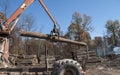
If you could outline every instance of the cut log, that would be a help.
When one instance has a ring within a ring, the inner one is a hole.
[[[49,40],[55,41],[68,43],[80,45],[87,46],[87,44],[83,42],[74,41],[69,39],[67,39],[57,36],[53,36],[45,34],[34,32],[22,31],[20,32],[21,36],[30,37],[39,38]]]
[[[1,37],[5,37],[9,35],[10,35],[10,31],[0,31],[0,35]]]

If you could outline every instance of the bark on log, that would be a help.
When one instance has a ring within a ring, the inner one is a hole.
[[[0,36],[1,36],[5,37],[10,35],[10,31],[0,31]]]
[[[80,45],[87,46],[87,44],[83,42],[74,41],[69,39],[67,39],[57,36],[53,36],[45,34],[34,32],[22,31],[20,32],[21,36],[30,37],[39,38],[49,40],[55,41],[68,43]]]

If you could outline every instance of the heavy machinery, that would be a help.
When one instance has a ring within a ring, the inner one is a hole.
[[[53,68],[52,75],[82,75],[82,73],[84,73],[87,60],[88,55],[87,52],[88,48],[86,43],[82,42],[75,41],[63,38],[59,36],[59,30],[57,28],[57,23],[56,21],[49,11],[45,5],[42,0],[39,0],[39,2],[42,6],[50,18],[54,24],[53,30],[52,30],[50,35],[42,34],[43,33],[38,33],[30,32],[22,31],[21,34],[23,36],[29,37],[40,38],[48,40],[56,41],[60,42],[64,42],[78,45],[79,46],[84,46],[85,48],[85,52],[84,50],[85,55],[81,57],[78,58],[81,58],[82,64],[81,66],[79,63],[80,62],[76,60],[72,60],[76,57],[73,56],[73,59],[64,59],[56,61],[55,62],[53,65]]]
[[[0,42],[1,40],[0,45],[1,43],[0,47],[1,45],[0,52],[0,57],[1,61],[4,66],[5,67],[9,67],[9,59],[8,61],[9,53],[9,37],[11,34],[11,33],[15,26],[18,20],[18,18],[25,9],[33,2],[35,1],[33,0],[24,0],[24,1],[20,7],[10,16],[11,17],[7,19],[3,24],[1,23],[3,25],[0,25],[0,29],[1,27],[0,32],[0,39],[1,37]],[[13,21],[14,23],[11,27],[9,26]]]
[[[83,63],[81,66],[78,61],[71,59],[64,59],[56,61],[55,62],[53,65],[53,70],[52,75],[82,75],[82,70],[85,69],[86,60],[87,60],[87,55],[88,57],[87,52],[88,48],[86,43],[82,42],[75,41],[63,38],[59,36],[59,29],[57,29],[57,23],[54,18],[49,11],[45,5],[42,0],[39,0],[39,2],[42,6],[54,24],[53,29],[51,32],[51,34],[49,35],[44,34],[40,33],[29,32],[21,31],[21,35],[24,36],[30,37],[41,38],[43,39],[56,41],[69,43],[74,44],[81,46],[85,46],[86,50],[86,57],[81,57],[84,59],[85,59],[84,61],[83,59]],[[3,59],[2,62],[4,66],[5,67],[9,67],[9,59],[8,61],[9,53],[9,36],[11,33],[11,32],[14,28],[18,20],[18,18],[23,11],[33,2],[35,1],[33,0],[25,0],[23,3],[12,15],[2,26],[1,24],[0,37],[2,38],[1,47],[0,58]],[[14,24],[10,27],[9,28],[9,24],[13,22],[14,21],[15,21]]]

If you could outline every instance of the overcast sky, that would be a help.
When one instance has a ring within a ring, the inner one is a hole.
[[[92,21],[91,25],[93,25],[95,30],[94,31],[90,33],[92,38],[94,38],[96,36],[103,36],[105,33],[105,25],[107,20],[116,20],[116,19],[120,21],[120,0],[43,0],[46,5],[56,20],[60,26],[61,30],[65,33],[67,32],[67,29],[71,22],[72,18],[72,14],[76,11],[81,13],[81,15],[85,14],[90,16],[92,17]],[[23,14],[29,14],[33,15],[35,20],[36,20],[34,24],[37,30],[41,29],[42,26],[42,33],[46,33],[49,34],[53,27],[53,23],[52,22],[46,13],[41,6],[37,0],[27,8]],[[13,13],[24,0],[8,0],[10,4],[8,17]],[[0,4],[1,3],[5,0],[0,0]]]

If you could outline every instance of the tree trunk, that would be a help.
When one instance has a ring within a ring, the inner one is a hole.
[[[67,39],[57,36],[53,36],[45,34],[32,32],[23,31],[19,32],[21,33],[21,36],[31,37],[44,39],[49,40],[55,41],[68,43],[80,45],[87,46],[87,44],[83,42],[80,42]]]

